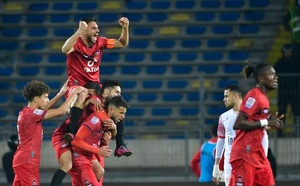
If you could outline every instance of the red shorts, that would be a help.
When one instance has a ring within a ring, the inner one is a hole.
[[[232,168],[232,172],[229,186],[243,185],[244,186],[271,186],[275,185],[275,182],[273,176],[272,170],[268,161],[268,167],[264,167],[258,168],[260,167],[255,167],[249,163],[243,160],[234,160],[236,161],[231,162]]]
[[[13,185],[14,186],[21,186],[25,185],[36,186],[40,185],[40,181],[39,166],[28,163],[27,163],[14,167],[13,168],[15,175]]]
[[[76,152],[73,152],[72,157],[72,161],[73,163],[71,171],[69,172],[72,180],[72,185],[80,186],[93,185],[99,185],[98,181],[92,169],[92,167],[91,158],[88,158]]]
[[[52,136],[52,144],[58,160],[58,162],[60,158],[63,153],[67,151],[71,151],[71,146],[67,144],[68,143],[64,140],[64,136],[65,132],[61,130],[59,129],[61,128],[57,128],[54,132]]]

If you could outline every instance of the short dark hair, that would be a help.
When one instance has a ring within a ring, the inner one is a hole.
[[[28,83],[27,84],[22,90],[22,96],[29,101],[32,101],[34,97],[38,96],[39,97],[46,93],[50,94],[49,93],[50,91],[50,87],[45,83],[41,81],[35,80],[33,80]]]
[[[101,94],[102,94],[106,88],[111,88],[117,86],[121,87],[122,89],[122,85],[119,81],[115,80],[108,80],[104,81],[104,83],[102,85],[102,87],[100,93]]]
[[[236,92],[242,99],[244,97],[245,93],[245,92],[242,86],[235,84],[231,84],[233,85],[228,85],[225,89],[225,90],[229,90],[231,92]]]
[[[111,98],[108,103],[108,106],[113,105],[117,107],[120,107],[129,108],[129,107],[128,103],[124,100],[122,96],[116,96],[112,98]]]
[[[96,22],[96,18],[94,17],[83,17],[85,18],[81,18],[80,21],[85,21],[88,25],[88,23],[93,21]]]
[[[100,95],[101,89],[101,85],[97,82],[89,82],[85,84],[84,87],[84,88],[88,89],[92,89],[95,90],[96,94],[99,95]]]

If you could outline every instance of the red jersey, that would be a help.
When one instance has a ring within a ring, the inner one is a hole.
[[[87,138],[83,139],[85,143],[84,147],[83,145],[82,147],[82,142],[78,142],[81,143],[79,146],[76,145],[77,143],[74,145],[72,142],[72,145],[78,147],[74,149],[76,150],[75,151],[91,159],[92,159],[93,153],[89,152],[83,149],[88,148],[88,146],[87,145],[99,148],[101,146],[101,142],[104,131],[102,125],[102,120],[106,119],[110,119],[105,111],[97,111],[99,112],[94,112],[89,115],[81,124],[81,127],[84,126],[88,128],[90,132],[91,132]],[[75,135],[80,136],[79,132]],[[74,140],[77,140],[77,138],[74,138]]]
[[[238,130],[236,132],[236,137],[233,143],[231,153],[230,162],[233,162],[234,160],[243,159],[249,163],[256,167],[263,167],[267,166],[266,161],[268,161],[263,148],[262,143],[263,138],[264,134],[263,132],[264,128],[260,128],[255,130],[250,131]],[[246,115],[249,121],[258,121],[264,119],[269,119],[269,101],[267,97],[261,91],[258,87],[256,87],[248,92],[242,103],[240,109],[240,113]]]
[[[47,111],[42,110],[38,109],[33,109],[28,107],[24,107],[19,113],[17,124],[18,135],[19,137],[20,142],[18,146],[17,150],[14,156],[13,164],[13,168],[14,167],[27,163],[29,163],[34,164],[39,166],[40,160],[40,154],[41,146],[43,135],[42,123],[41,123]]]
[[[90,47],[86,46],[82,39],[78,38],[74,46],[74,51],[68,54],[67,55],[67,61],[68,77],[69,81],[68,85],[71,86],[77,85],[79,86],[83,86],[88,82],[100,82],[100,72],[99,68],[103,53],[103,51],[106,47],[108,38],[98,36],[96,43],[92,44],[92,47]]]

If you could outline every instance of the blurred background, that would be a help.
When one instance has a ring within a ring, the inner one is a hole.
[[[61,51],[61,45],[78,29],[78,21],[83,17],[96,17],[101,31],[100,35],[110,38],[118,38],[122,32],[117,20],[124,15],[130,20],[130,42],[128,48],[105,51],[100,67],[102,81],[109,79],[116,79],[122,82],[123,86],[122,94],[130,105],[125,121],[125,138],[128,148],[134,152],[130,157],[111,157],[106,160],[105,183],[122,182],[197,182],[198,180],[191,170],[190,161],[203,142],[211,137],[209,133],[212,124],[218,124],[218,116],[227,110],[223,103],[223,92],[226,85],[239,83],[247,90],[255,86],[253,79],[243,80],[241,73],[243,62],[247,59],[255,63],[267,62],[274,66],[286,50],[286,44],[298,45],[292,38],[292,32],[286,28],[283,19],[288,10],[296,5],[294,0],[207,0],[99,0],[95,1],[61,0],[2,1],[0,5],[0,147],[0,156],[9,151],[7,140],[11,134],[16,134],[16,123],[18,112],[27,102],[21,97],[21,88],[32,79],[44,81],[51,87],[51,98],[57,93],[67,78],[66,57]],[[282,81],[280,85],[288,95],[279,96],[277,89],[270,93],[271,109],[273,113],[279,109],[286,114],[284,131],[279,132],[269,131],[270,146],[276,158],[278,167],[276,180],[281,181],[300,180],[300,138],[299,105],[299,81],[291,82],[300,77],[300,71],[288,71],[278,74]],[[41,166],[41,183],[49,183],[55,171],[59,167],[51,143],[51,135],[55,128],[59,126],[65,117],[43,121],[44,133]],[[0,169],[0,183],[6,183],[2,163]],[[278,108],[278,99],[288,98],[287,103],[279,106],[287,108]],[[299,48],[293,46],[292,50],[294,54],[300,53]],[[63,181],[68,184],[71,180],[67,178]],[[290,67],[288,61],[284,67]],[[297,57],[295,62],[300,63]],[[111,148],[114,149],[114,140]]]

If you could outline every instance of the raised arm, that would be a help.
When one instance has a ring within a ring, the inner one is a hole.
[[[68,80],[67,80],[62,87],[55,97],[50,100],[50,101],[46,106],[44,110],[47,110],[52,108],[61,98],[62,97],[63,97],[68,89]]]
[[[121,48],[126,47],[129,43],[129,22],[128,18],[124,17],[123,17],[119,19],[119,23],[122,28],[122,31],[120,36],[119,39],[109,39],[108,41],[107,48]]]
[[[49,109],[45,115],[44,119],[49,119],[55,117],[61,116],[67,113],[68,110],[73,102],[76,98],[79,93],[86,91],[86,89],[78,86],[78,87],[75,88],[65,102],[59,107],[55,109]]]
[[[74,45],[77,40],[86,29],[88,25],[87,24],[85,21],[80,21],[79,23],[79,27],[77,31],[69,38],[66,41],[62,47],[62,52],[67,54],[72,52],[73,50],[74,52]]]

